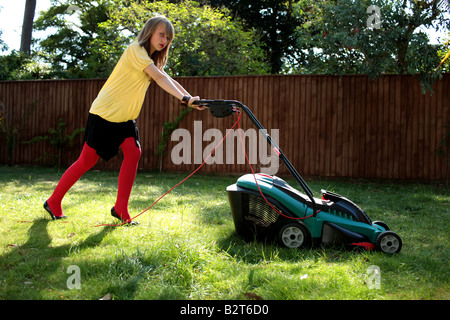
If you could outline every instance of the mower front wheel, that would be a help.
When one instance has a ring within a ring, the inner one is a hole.
[[[394,232],[390,231],[384,231],[378,235],[375,245],[375,249],[381,251],[385,253],[389,253],[391,254],[400,252],[400,251],[402,247],[402,241],[400,237]]]
[[[283,225],[280,229],[278,233],[278,240],[280,244],[288,248],[300,248],[306,244],[309,239],[309,235],[306,228],[302,224],[298,223],[288,223]]]

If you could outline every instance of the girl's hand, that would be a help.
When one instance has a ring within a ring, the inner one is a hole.
[[[198,96],[194,96],[196,97],[191,97],[188,103],[188,106],[196,109],[201,111],[205,109],[207,107],[205,106],[193,105],[192,103],[195,101],[200,100],[200,97]]]

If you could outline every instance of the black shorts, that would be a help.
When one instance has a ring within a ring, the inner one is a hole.
[[[119,148],[122,143],[126,138],[133,137],[135,140],[137,148],[140,148],[140,143],[139,132],[134,119],[126,122],[116,123],[108,121],[95,114],[89,114],[84,135],[83,142],[86,142],[88,146],[96,150],[96,153],[107,162],[109,160],[118,154]]]

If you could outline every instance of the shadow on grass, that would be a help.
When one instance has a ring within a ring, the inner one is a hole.
[[[357,247],[346,247],[342,245],[328,246],[320,244],[312,244],[300,249],[292,249],[286,248],[278,244],[277,239],[273,236],[268,236],[264,238],[245,239],[240,237],[235,231],[226,237],[221,239],[217,243],[218,247],[225,252],[238,261],[248,264],[255,265],[265,261],[269,261],[278,260],[288,262],[299,262],[308,260],[317,262],[319,259],[330,262],[343,262],[354,259],[356,255],[368,252],[364,249]]]
[[[89,236],[79,244],[67,244],[59,246],[51,246],[52,240],[47,229],[49,223],[56,223],[64,221],[53,221],[41,218],[34,221],[28,232],[28,239],[22,246],[14,246],[14,249],[0,257],[1,262],[10,272],[14,272],[21,280],[14,279],[14,283],[3,293],[4,298],[11,299],[34,299],[32,300],[46,299],[45,291],[64,290],[68,289],[66,281],[54,281],[50,279],[65,279],[69,278],[71,274],[65,272],[63,260],[71,255],[71,253],[81,251],[101,245],[102,241],[114,228],[112,227],[104,227],[98,232]],[[22,284],[28,285],[28,287],[20,288]],[[43,284],[50,285],[45,288],[41,287]]]

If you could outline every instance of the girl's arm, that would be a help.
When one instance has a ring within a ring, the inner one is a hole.
[[[159,69],[153,64],[152,64],[147,67],[144,70],[161,88],[181,101],[184,96],[191,96],[184,88],[164,72]],[[191,107],[201,110],[205,107],[194,106],[191,104],[195,101],[201,99],[197,96],[195,97],[191,97],[187,104]]]
[[[176,81],[172,78],[166,73],[163,71],[162,70],[163,75],[164,73],[168,79],[173,82],[173,84],[185,95],[189,95],[190,97],[190,94]]]

